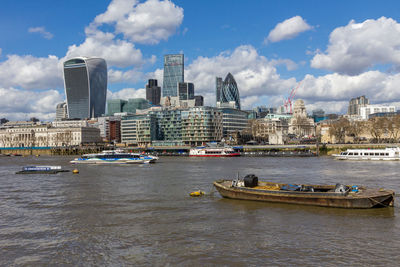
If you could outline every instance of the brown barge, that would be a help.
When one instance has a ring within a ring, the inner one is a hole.
[[[221,195],[226,198],[248,200],[307,205],[329,207],[362,209],[394,206],[394,191],[390,190],[340,185],[296,185],[268,182],[258,182],[258,178],[253,176],[250,182],[247,176],[242,181],[238,180],[219,180],[214,182],[215,187]]]

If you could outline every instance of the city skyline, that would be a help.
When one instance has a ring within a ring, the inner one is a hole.
[[[269,107],[282,105],[292,88],[301,82],[295,98],[304,99],[308,111],[321,107],[328,113],[346,113],[349,100],[362,95],[368,97],[372,104],[383,104],[400,106],[400,76],[398,72],[400,61],[400,26],[396,12],[400,3],[386,0],[385,5],[372,1],[340,1],[319,3],[302,1],[282,1],[275,3],[264,1],[235,2],[229,1],[137,1],[96,1],[95,5],[74,0],[53,2],[46,0],[32,4],[22,1],[4,0],[0,12],[0,30],[2,37],[0,43],[0,116],[14,121],[37,117],[43,120],[54,120],[56,104],[66,100],[62,76],[62,61],[78,56],[95,56],[104,58],[107,62],[109,83],[107,99],[145,97],[145,85],[149,79],[156,79],[163,86],[163,57],[167,54],[185,54],[185,81],[193,82],[197,93],[204,96],[205,105],[215,106],[215,77],[223,77],[231,71],[240,91],[242,110],[264,104]],[[74,20],[64,14],[74,14]]]

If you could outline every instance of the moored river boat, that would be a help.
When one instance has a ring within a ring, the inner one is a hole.
[[[399,161],[400,159],[400,148],[398,147],[387,147],[389,148],[381,149],[347,149],[346,151],[342,152],[339,154],[333,154],[332,156],[337,159],[340,160],[358,160],[387,161]]]
[[[367,188],[363,187],[343,185],[339,184],[335,185],[313,185],[291,184],[268,182],[259,182],[257,177],[253,175],[248,175],[242,180],[219,180],[214,182],[214,186],[223,197],[233,199],[250,200],[283,203],[309,205],[328,207],[345,208],[373,208],[394,206],[394,198],[395,192],[391,190]]]
[[[25,166],[27,167],[23,167],[21,171],[16,172],[16,174],[56,174],[60,172],[69,172],[69,170],[65,170],[60,167],[62,166]]]

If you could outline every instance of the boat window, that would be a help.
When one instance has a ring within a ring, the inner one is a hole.
[[[385,153],[386,156],[389,156],[389,153]]]
[[[349,153],[347,154],[349,155],[353,155],[353,153],[351,152]]]
[[[375,153],[375,156],[379,156],[379,153]]]
[[[355,152],[354,155],[358,155],[358,152]]]
[[[380,156],[384,156],[386,154],[384,153],[380,153]]]

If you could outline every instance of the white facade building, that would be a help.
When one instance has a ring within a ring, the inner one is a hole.
[[[372,105],[367,105],[363,107],[360,107],[360,115],[363,120],[368,120],[370,114],[378,113],[395,112],[396,112],[396,107],[394,106],[390,106]]]
[[[92,127],[51,127],[48,125],[37,125],[39,126],[22,127],[6,128],[0,129],[0,147],[47,147],[70,146],[75,146],[87,143],[96,143],[101,141],[99,129]]]

